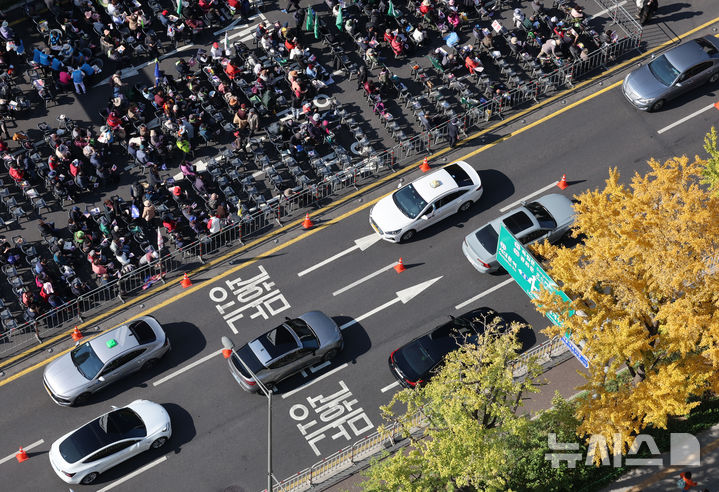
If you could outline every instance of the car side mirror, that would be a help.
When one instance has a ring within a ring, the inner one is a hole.
[[[98,381],[103,382],[105,382],[105,380],[104,376],[100,376],[99,378],[98,376]]]
[[[424,215],[422,215],[421,218],[423,220],[428,220],[429,218],[430,217],[426,214]]]
[[[677,82],[675,85],[675,87],[681,88],[682,86],[682,82]]]

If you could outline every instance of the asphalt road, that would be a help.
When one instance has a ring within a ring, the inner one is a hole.
[[[640,113],[627,106],[617,86],[558,115],[544,114],[545,121],[504,141],[466,159],[479,170],[486,193],[465,218],[453,219],[423,233],[407,246],[376,242],[363,251],[357,249],[301,277],[297,274],[355,245],[354,241],[372,234],[367,221],[368,208],[352,213],[395,187],[394,182],[343,207],[325,221],[348,215],[309,235],[281,237],[279,242],[193,279],[197,288],[189,292],[176,291],[178,298],[149,309],[166,327],[174,349],[154,371],[131,378],[98,395],[85,407],[68,409],[55,406],[43,392],[40,368],[2,387],[4,420],[0,470],[8,488],[15,490],[66,490],[49,466],[46,455],[51,443],[64,433],[114,406],[142,397],[167,405],[175,433],[166,448],[135,458],[100,477],[98,485],[77,490],[222,490],[232,485],[251,492],[265,486],[265,398],[244,393],[234,382],[219,351],[223,334],[241,344],[280,322],[284,316],[320,308],[342,323],[363,318],[345,329],[346,349],[332,364],[282,384],[274,401],[274,473],[280,480],[366,435],[381,422],[377,408],[396,390],[386,364],[389,352],[447,317],[481,305],[491,306],[510,318],[524,321],[535,329],[524,334],[528,346],[546,339],[539,331],[548,323],[538,315],[523,292],[510,281],[459,310],[456,306],[505,282],[509,276],[485,276],[474,271],[461,254],[460,243],[465,234],[500,214],[501,209],[548,186],[565,173],[571,185],[564,193],[569,196],[602,185],[609,166],[618,166],[627,181],[634,171],[646,172],[646,159],[653,156],[661,160],[677,154],[701,154],[702,138],[719,115],[713,107],[662,133],[656,132],[716,102],[716,87],[704,89],[673,104],[659,114]],[[225,291],[231,300],[227,282],[251,279],[263,270],[268,273],[271,291],[278,289],[289,307],[281,311],[279,300],[271,305],[277,314],[252,318],[248,310],[230,326],[217,309]],[[340,426],[334,417],[322,423],[312,405],[330,396],[341,397],[351,418]],[[1,458],[42,438],[43,442],[29,450],[31,459],[21,464]],[[413,298],[391,303],[404,290],[424,284],[425,288]],[[388,268],[401,256],[408,269],[400,275]],[[480,148],[468,146],[450,153],[448,162]],[[117,481],[145,465],[154,465],[120,485]],[[577,97],[586,97],[620,79],[612,79]],[[321,426],[334,422],[336,426],[317,432]],[[577,366],[573,363],[560,366],[569,371]],[[551,110],[562,110],[560,101]]]

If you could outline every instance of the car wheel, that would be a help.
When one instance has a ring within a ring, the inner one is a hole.
[[[665,101],[664,99],[660,99],[653,104],[650,109],[651,112],[655,112],[660,110],[664,107]]]
[[[467,201],[460,206],[458,210],[458,213],[466,213],[470,208],[472,204],[472,201]]]
[[[152,442],[151,447],[153,449],[157,449],[163,446],[164,446],[168,439],[168,438],[164,436],[159,438]]]
[[[158,359],[154,358],[145,362],[142,367],[142,370],[149,370],[155,367],[155,366],[158,362]]]
[[[329,361],[335,358],[337,355],[339,351],[336,349],[331,349],[330,351],[326,353],[323,357],[323,361]]]
[[[709,79],[708,81],[711,85],[719,80],[719,72],[716,72],[718,73],[714,73]]]
[[[99,474],[96,472],[91,472],[83,477],[80,483],[85,485],[93,483],[97,478]]]
[[[413,239],[416,233],[414,230],[407,230],[400,238],[400,242],[407,242]]]
[[[86,404],[89,399],[91,395],[91,393],[87,392],[83,393],[77,397],[76,398],[73,402],[74,406]]]

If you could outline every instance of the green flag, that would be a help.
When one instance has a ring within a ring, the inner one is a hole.
[[[315,39],[319,39],[320,37],[320,33],[318,21],[318,17],[316,16],[315,15],[314,24],[314,35]]]
[[[306,31],[310,31],[312,28],[314,15],[313,14],[313,10],[310,6],[307,9],[306,21],[305,28]]]
[[[389,2],[389,6],[387,14],[389,16],[396,17],[398,16],[394,9],[393,2],[390,0]]]
[[[176,12],[178,16],[181,16],[182,6],[182,0],[178,0],[178,4]]]
[[[340,6],[336,21],[336,26],[341,32],[343,29],[343,22],[342,9]]]

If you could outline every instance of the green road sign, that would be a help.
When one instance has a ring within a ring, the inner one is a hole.
[[[535,299],[541,288],[555,292],[566,302],[570,301],[569,297],[562,291],[558,289],[557,285],[521,243],[506,228],[501,222],[496,256],[498,261],[508,272],[531,299]],[[570,334],[566,333],[562,339],[570,348],[572,352],[584,366],[588,366],[587,359],[570,339]],[[549,312],[545,315],[554,324],[558,326],[562,325],[556,313]]]

